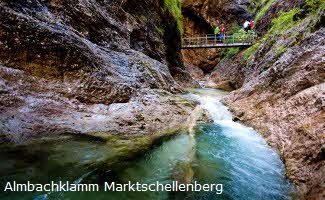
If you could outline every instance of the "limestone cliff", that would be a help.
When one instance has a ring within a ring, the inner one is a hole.
[[[262,2],[258,7],[255,19],[257,21],[256,29],[260,36],[253,46],[240,52],[232,58],[225,59],[220,62],[208,78],[217,87],[222,88],[226,85],[230,85],[236,90],[223,100],[228,105],[237,118],[244,123],[257,129],[267,140],[269,144],[278,150],[286,166],[288,177],[297,185],[300,192],[305,195],[307,199],[324,199],[325,163],[325,153],[324,149],[325,139],[325,114],[324,110],[325,100],[325,29],[324,25],[325,13],[325,1],[290,1],[270,0]]]
[[[154,134],[167,128],[171,128],[181,125],[193,109],[171,93],[179,92],[184,87],[195,87],[197,83],[191,79],[184,67],[180,51],[180,31],[175,12],[169,4],[162,0],[145,0],[141,1],[129,0],[32,0],[28,1],[22,0],[13,1],[9,0],[1,0],[0,5],[0,134],[1,141],[23,141],[32,137],[41,137],[47,135],[70,133],[108,136],[114,134],[129,136]]]

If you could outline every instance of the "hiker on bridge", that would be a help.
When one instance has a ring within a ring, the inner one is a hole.
[[[244,24],[243,25],[245,31],[247,32],[250,28],[249,29],[250,23],[250,22],[246,20]]]
[[[222,43],[225,39],[226,30],[224,26],[224,24],[222,24],[220,30],[220,39]]]
[[[220,29],[218,25],[217,25],[214,31],[215,36],[216,40],[218,38],[219,40],[220,36]]]
[[[250,21],[245,21],[244,25],[242,26],[244,26],[244,30],[247,32],[251,30],[255,25],[254,21],[248,22]]]
[[[253,29],[255,25],[255,22],[253,21],[251,21],[250,24],[251,29]]]

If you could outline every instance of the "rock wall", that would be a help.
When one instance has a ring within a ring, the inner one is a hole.
[[[183,122],[194,108],[190,106],[186,106],[172,94],[181,91],[183,87],[193,87],[197,86],[184,67],[180,51],[180,33],[176,19],[163,0],[145,0],[141,1],[129,0],[19,0],[15,1],[3,0],[0,3],[0,72],[0,132],[2,140],[23,141],[31,137],[57,133],[110,134],[130,135],[139,134],[153,134],[164,129],[179,125]]]
[[[182,6],[184,30],[184,34],[183,37],[199,36],[203,36],[214,33],[214,29],[217,24],[217,21],[224,24],[228,33],[232,32],[244,22],[252,17],[251,10],[254,6],[252,2],[245,0],[237,0],[227,1],[223,0],[219,1],[209,0],[184,0]],[[185,64],[188,68],[194,78],[199,79],[204,79],[204,75],[210,73],[221,60],[221,49],[196,49],[194,50],[182,50]]]
[[[325,30],[324,26],[325,8],[323,1],[281,1],[273,0],[266,8],[264,3],[258,7],[265,12],[257,22],[256,28],[261,35],[254,46],[242,51],[231,59],[227,59],[218,64],[208,79],[216,85],[222,87],[226,84],[231,85],[236,90],[223,100],[239,120],[248,125],[253,127],[266,138],[269,144],[278,150],[286,166],[287,175],[297,186],[306,199],[321,199],[325,197],[324,191],[325,171],[325,153],[324,149],[325,139],[325,114],[324,110],[325,100]]]

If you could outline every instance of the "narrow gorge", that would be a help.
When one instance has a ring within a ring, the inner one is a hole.
[[[0,0],[0,199],[72,199],[237,199],[300,199],[321,200],[325,197],[325,0],[319,0],[83,0]],[[106,182],[125,184],[130,182],[148,184],[200,184],[215,185],[214,191],[176,190],[159,190],[107,192],[100,189],[96,192],[50,191],[17,192],[8,190],[8,183],[28,183],[39,184],[66,181],[79,185],[96,184],[102,189]],[[216,27],[224,24],[227,37],[246,34],[243,28],[244,21],[254,21],[254,40],[251,46],[220,48],[182,49],[184,38],[213,35]]]

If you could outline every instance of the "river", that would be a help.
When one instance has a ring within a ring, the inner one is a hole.
[[[107,182],[126,183],[130,181],[150,184],[158,182],[163,183],[171,183],[176,180],[182,182],[195,182],[205,184],[223,184],[223,193],[209,192],[60,192],[38,193],[20,193],[0,192],[0,199],[14,200],[19,199],[65,199],[69,200],[108,199],[137,199],[141,200],[158,199],[200,199],[211,200],[215,199],[226,200],[270,199],[281,200],[292,199],[295,192],[294,186],[285,178],[284,165],[276,151],[270,148],[262,137],[252,129],[232,120],[231,114],[219,100],[228,93],[210,89],[193,89],[181,97],[200,102],[201,106],[209,112],[213,119],[211,123],[198,125],[194,130],[189,133],[179,134],[171,139],[157,146],[142,157],[136,160],[121,162],[113,168],[91,170],[77,166],[74,161],[81,163],[91,160],[99,160],[111,150],[99,141],[95,141],[91,144],[82,140],[72,141],[67,145],[66,143],[43,146],[34,146],[33,153],[23,148],[4,151],[2,146],[0,153],[1,164],[0,168],[1,186],[6,181],[11,180],[26,181],[31,179],[43,183],[52,180],[74,180],[78,183],[102,183]],[[54,149],[58,149],[60,145],[66,148],[61,154],[54,154]],[[60,160],[60,165],[54,164],[56,160]]]

